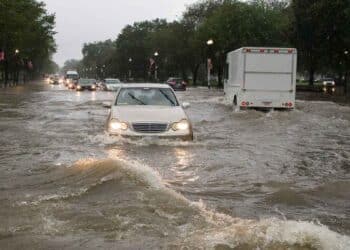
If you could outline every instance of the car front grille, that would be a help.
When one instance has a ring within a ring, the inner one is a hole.
[[[161,133],[166,131],[168,127],[168,124],[160,123],[133,123],[132,126],[135,132],[144,133]]]

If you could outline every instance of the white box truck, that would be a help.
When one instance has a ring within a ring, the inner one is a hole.
[[[293,48],[267,48],[245,47],[228,53],[227,58],[227,71],[228,75],[224,87],[226,100],[238,108],[256,107],[257,108],[276,108],[293,109],[295,106],[297,57],[297,50]]]

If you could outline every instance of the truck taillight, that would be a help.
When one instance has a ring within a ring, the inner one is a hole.
[[[286,102],[288,103],[283,103],[282,106],[288,107],[292,107],[293,105],[293,103],[291,102]]]
[[[246,49],[245,52],[249,52],[247,53],[251,52],[251,49]]]
[[[289,53],[293,53],[294,50],[293,49],[289,49],[288,52]]]
[[[246,102],[244,100],[241,104],[242,106],[246,106]]]

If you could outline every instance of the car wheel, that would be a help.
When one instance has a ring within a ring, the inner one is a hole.
[[[234,111],[238,111],[242,108],[239,106],[238,107],[238,103],[237,96],[234,96],[233,103],[233,107]]]

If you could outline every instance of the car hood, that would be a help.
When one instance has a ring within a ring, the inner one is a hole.
[[[121,87],[122,84],[120,83],[117,83],[113,84],[106,84],[106,87],[109,88],[117,88]]]
[[[132,122],[130,123],[139,122],[156,122],[171,123],[180,121],[182,119],[187,119],[186,115],[181,106],[174,107],[152,106],[114,106],[111,111],[112,113],[111,118],[117,119],[124,122]]]
[[[79,83],[79,85],[84,86],[91,86],[95,84],[93,83]]]

